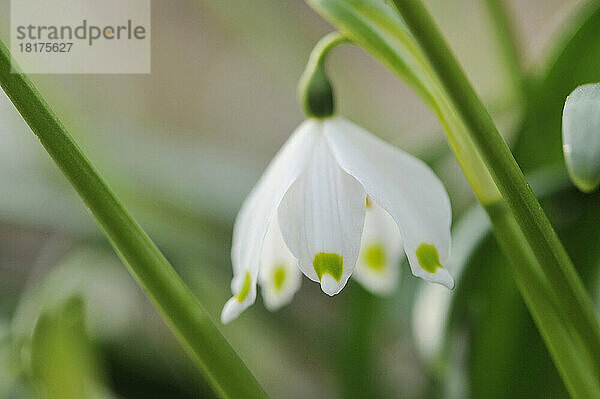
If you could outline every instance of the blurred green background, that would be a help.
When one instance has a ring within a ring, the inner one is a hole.
[[[230,292],[231,266],[229,256],[231,229],[240,204],[274,154],[303,117],[296,100],[296,85],[313,44],[332,28],[300,0],[156,0],[152,2],[152,73],[148,75],[32,75],[45,97],[110,184],[216,319]],[[506,261],[489,232],[487,222],[447,148],[436,119],[402,82],[357,47],[345,46],[335,51],[327,65],[336,88],[340,113],[388,141],[428,161],[444,181],[452,199],[454,214],[453,257],[449,269],[458,279],[453,293],[411,277],[404,263],[400,288],[392,297],[374,297],[353,281],[333,299],[321,293],[320,287],[306,279],[292,304],[273,314],[264,309],[260,300],[236,321],[220,328],[273,398],[448,398],[567,397],[566,391],[515,286]],[[87,211],[4,94],[0,92],[0,398],[212,398],[212,392],[110,248]],[[568,0],[506,0],[517,34],[525,73],[522,92],[516,92],[501,56],[490,18],[483,0],[429,0],[429,6],[482,98],[487,104],[556,227],[596,303],[600,306],[600,195],[580,195],[565,178],[560,141],[560,116],[565,96],[579,84],[600,80],[600,15],[596,2]],[[0,13],[1,39],[8,43],[9,12]],[[1,10],[9,10],[9,0],[0,0]]]

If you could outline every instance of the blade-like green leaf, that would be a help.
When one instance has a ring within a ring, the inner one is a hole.
[[[96,169],[87,158],[27,75],[20,73],[19,67],[14,63],[6,46],[0,40],[0,85],[50,155],[90,210],[115,250],[185,348],[203,372],[219,396],[226,397],[240,397],[265,398],[265,393],[252,374],[218,329],[204,308],[175,271],[155,244],[129,213],[100,176]]]
[[[42,397],[48,399],[78,399],[82,398],[99,399],[113,397],[105,388],[102,381],[101,370],[97,357],[87,335],[84,317],[84,304],[82,298],[78,296],[73,296],[55,309],[48,309],[41,314],[34,330],[31,352],[31,363],[35,383]]]

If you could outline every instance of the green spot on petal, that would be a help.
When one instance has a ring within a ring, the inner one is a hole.
[[[284,265],[279,265],[274,269],[273,274],[273,280],[276,291],[280,291],[285,281],[286,277],[286,270]]]
[[[316,255],[313,261],[313,266],[320,281],[325,273],[326,273],[332,276],[335,280],[339,282],[342,276],[343,270],[343,259],[340,255],[332,253],[327,253],[321,252]]]
[[[437,250],[432,244],[423,243],[417,248],[416,253],[417,259],[419,263],[423,269],[430,273],[434,273],[439,268],[444,268],[440,263],[439,256]]]
[[[250,274],[247,270],[246,272],[245,279],[242,288],[236,298],[237,298],[238,302],[243,302],[247,297],[249,293],[251,285],[251,278]]]
[[[384,270],[386,263],[386,256],[385,249],[379,244],[374,244],[366,248],[364,254],[364,260],[367,266],[371,269],[375,271],[380,272]]]

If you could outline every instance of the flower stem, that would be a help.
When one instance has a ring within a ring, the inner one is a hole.
[[[554,292],[559,299],[558,304],[571,319],[589,354],[594,354],[595,377],[599,378],[600,329],[593,305],[571,261],[506,144],[500,135],[493,121],[464,74],[448,45],[423,4],[420,0],[393,0],[396,6],[426,55],[457,112],[467,127],[467,132],[475,145],[515,219],[519,228]]]
[[[118,199],[111,191],[26,74],[11,72],[11,55],[5,45],[0,40],[0,85],[50,155],[76,190],[95,218],[115,250],[143,290],[153,303],[182,344],[199,366],[217,394],[224,398],[265,398],[266,395],[251,373],[213,323],[207,311],[194,296],[147,234],[130,215]],[[13,62],[13,70],[21,72]]]
[[[306,67],[300,79],[298,87],[298,94],[299,100],[307,117],[325,118],[329,117],[335,113],[335,104],[333,90],[331,83],[325,71],[324,64],[326,56],[332,48],[349,40],[338,32],[332,32],[320,39],[313,49]]]

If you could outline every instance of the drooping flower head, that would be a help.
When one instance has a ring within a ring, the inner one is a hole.
[[[232,285],[233,296],[226,304],[222,313],[222,322],[227,323],[256,301],[256,283],[260,283],[266,306],[273,310],[289,302],[300,285],[300,271],[311,280],[316,281],[327,295],[334,295],[340,292],[352,275],[364,286],[374,292],[385,293],[392,291],[397,284],[399,263],[403,244],[413,275],[453,288],[453,279],[443,265],[449,254],[451,213],[449,198],[441,182],[425,163],[379,139],[348,120],[334,115],[332,93],[319,57],[305,75],[304,107],[309,118],[298,127],[271,163],[244,203],[236,219],[233,236],[232,259],[234,274]]]

